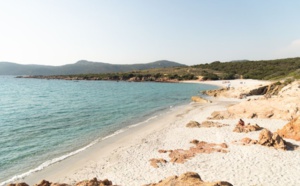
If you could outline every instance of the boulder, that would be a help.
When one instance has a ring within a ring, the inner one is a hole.
[[[285,138],[288,138],[293,139],[297,141],[300,141],[300,117],[298,117],[294,119],[287,124],[281,129],[277,131],[279,135]]]
[[[263,129],[259,136],[259,138],[258,143],[265,146],[272,147],[273,147],[277,149],[288,150],[293,150],[297,148],[298,146],[285,141],[278,133],[274,133],[274,134],[268,130],[267,129]]]
[[[246,145],[253,144],[258,144],[269,147],[274,147],[275,149],[290,150],[294,150],[298,148],[298,146],[284,140],[283,139],[281,136],[276,133],[273,133],[266,129],[264,129],[260,132],[259,137],[259,139],[258,140],[254,140],[247,137],[239,141],[234,141],[231,143],[238,144]]]
[[[264,129],[264,131],[263,129],[259,135],[259,138],[258,143],[264,146],[273,146],[273,142],[274,143],[272,139],[273,134],[272,133],[272,132],[266,129]]]
[[[95,178],[91,180],[87,180],[76,183],[75,186],[111,186],[113,185],[112,182],[106,179],[102,181],[101,180],[97,180],[97,178]]]
[[[51,184],[52,183],[46,180],[43,180],[39,183],[34,185],[37,186],[50,186]]]
[[[194,121],[190,121],[186,126],[186,127],[191,128],[199,128],[200,126],[200,124],[198,122]]]
[[[149,184],[143,185],[146,186],[232,186],[232,184],[228,182],[223,181],[213,182],[204,182],[198,174],[194,172],[188,172],[178,176],[173,176],[169,177],[164,180],[162,180],[158,183]]]
[[[210,103],[212,102],[199,96],[192,96],[191,99],[193,102],[202,103]]]

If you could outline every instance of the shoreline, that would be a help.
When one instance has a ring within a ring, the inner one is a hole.
[[[147,114],[147,117],[145,117],[141,120],[137,122],[124,127],[117,130],[105,136],[99,138],[92,141],[86,145],[74,151],[68,153],[61,156],[50,159],[42,163],[37,167],[31,169],[26,172],[16,175],[0,182],[0,186],[15,182],[16,181],[31,179],[31,177],[35,177],[36,176],[31,176],[37,174],[37,176],[39,172],[42,172],[49,167],[53,166],[62,162],[80,153],[84,153],[87,149],[91,148],[99,143],[103,143],[102,146],[109,145],[109,141],[114,141],[115,139],[110,140],[110,138],[115,138],[119,136],[121,137],[123,136],[125,132],[130,133],[131,130],[135,131],[135,128],[140,127],[160,117],[163,117],[163,115],[172,112],[171,110],[178,109],[185,106],[187,106],[191,103],[180,103],[182,104],[178,104],[168,107],[164,108],[150,114]],[[32,182],[32,186],[35,183],[37,182]],[[39,181],[37,177],[37,179],[33,179]],[[42,181],[43,177],[41,177]],[[30,181],[27,182],[30,183]]]
[[[74,175],[78,170],[82,170],[86,165],[97,161],[102,158],[106,159],[110,158],[112,154],[120,149],[136,144],[135,141],[144,138],[141,136],[146,136],[163,129],[169,125],[160,125],[167,120],[171,122],[179,115],[184,114],[181,112],[188,112],[196,105],[192,103],[188,104],[180,105],[172,108],[171,110],[168,109],[159,114],[159,116],[155,116],[151,117],[144,121],[140,122],[136,124],[130,125],[96,141],[97,142],[92,142],[87,146],[77,150],[78,152],[52,164],[45,167],[41,170],[35,171],[26,176],[22,178],[16,179],[13,182],[25,182],[31,185],[39,182],[44,179],[54,182],[65,182],[72,183],[75,181],[68,178],[68,175]],[[11,180],[5,184],[12,182]]]
[[[232,130],[237,122],[237,119],[225,119],[216,121],[229,125],[221,128],[187,128],[186,124],[190,121],[204,122],[210,116],[212,112],[225,110],[227,106],[238,103],[245,100],[229,98],[216,98],[210,97],[211,103],[202,104],[196,103],[183,105],[173,108],[172,111],[162,113],[159,117],[153,119],[148,122],[129,129],[112,137],[99,142],[87,149],[58,163],[52,165],[23,179],[16,181],[21,182],[25,182],[31,185],[38,183],[43,179],[54,182],[73,184],[76,182],[95,178],[112,180],[114,184],[121,185],[140,185],[157,182],[170,176],[175,175],[179,175],[188,171],[198,172],[204,180],[214,181],[221,180],[227,181],[235,185],[294,185],[300,182],[300,178],[297,175],[300,169],[297,167],[300,163],[300,151],[282,151],[257,145],[247,146],[233,144],[232,142],[247,137],[257,139],[260,131],[248,133],[233,133]],[[151,166],[149,160],[152,158],[160,158],[169,159],[168,155],[159,153],[158,150],[188,149],[191,145],[189,142],[194,139],[211,143],[226,143],[228,146],[228,153],[199,154],[194,157],[183,164],[175,163],[167,163],[156,168]],[[255,123],[274,132],[278,129],[283,127],[287,122],[286,120],[264,119],[253,118],[255,119],[244,119],[246,123]],[[246,82],[244,87],[239,81],[231,81],[232,87],[239,88],[246,88],[263,83],[259,81],[251,83],[251,80]],[[300,146],[300,142],[292,140],[286,140],[295,144]],[[213,84],[218,86],[224,84],[220,81]],[[204,83],[198,81],[188,82],[191,83]]]

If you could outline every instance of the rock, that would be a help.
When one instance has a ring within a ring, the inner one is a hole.
[[[35,185],[36,186],[50,186],[51,184],[52,183],[46,180],[42,180],[40,183]]]
[[[243,126],[242,125],[238,123],[235,127],[233,131],[234,132],[243,133],[247,133],[249,132],[262,130],[263,128],[256,124],[254,125],[250,125],[250,124]]]
[[[209,121],[205,121],[201,123],[200,127],[208,127],[206,128],[215,127],[219,127],[217,128],[225,126],[230,126],[228,124],[224,124],[217,122]]]
[[[30,186],[26,183],[23,182],[19,183],[13,183],[6,185],[9,186]]]
[[[76,183],[75,186],[111,186],[113,185],[112,182],[106,179],[102,181],[101,180],[97,180],[97,178],[95,178],[91,180],[87,180]]]
[[[165,150],[160,150],[157,152],[162,153],[167,153],[169,151]]]
[[[288,138],[293,139],[297,141],[300,141],[300,117],[298,117],[294,119],[287,124],[281,129],[277,131],[279,135],[285,138]]]
[[[190,143],[191,143],[195,145],[196,145],[200,142],[199,141],[194,139],[195,140],[190,141]]]
[[[102,181],[100,179],[98,182],[97,178],[95,178],[91,180],[87,180],[81,181],[75,184],[75,186],[113,186],[112,182],[107,179],[106,179]],[[63,183],[52,183],[48,181],[44,180],[43,179],[40,183],[33,185],[36,186],[71,186],[71,185]],[[28,184],[24,183],[18,183],[14,184],[10,184],[7,186],[29,186]]]
[[[169,177],[164,180],[162,180],[158,183],[143,185],[146,186],[231,186],[233,185],[228,182],[223,181],[215,182],[204,182],[199,175],[199,174],[192,172],[188,172],[178,176],[173,176]]]
[[[160,152],[169,152],[169,157],[171,158],[170,162],[175,163],[183,163],[200,153],[209,153],[218,152],[225,153],[229,152],[227,150],[228,146],[224,143],[218,144],[203,142],[205,141],[192,140],[190,143],[194,144],[194,147],[190,147],[190,149],[186,150],[180,149],[170,150],[168,151],[164,150],[160,150]]]
[[[287,150],[286,142],[283,140],[284,139],[277,134],[279,133],[274,133],[272,137],[273,143],[274,148],[279,149]]]
[[[276,133],[273,134],[273,133],[266,129],[264,129],[260,132],[259,137],[259,139],[258,140],[254,140],[246,137],[247,138],[244,138],[238,142],[239,141],[235,141],[231,142],[234,143],[238,144],[242,143],[242,145],[254,144],[258,144],[269,147],[272,147],[276,149],[289,150],[294,150],[299,147],[298,146],[291,143],[285,141],[281,136]]]
[[[69,184],[61,183],[52,183],[46,180],[42,180],[40,183],[33,185],[36,186],[70,186]],[[24,183],[18,183],[14,184],[10,184],[7,186],[29,186],[28,184]]]
[[[265,146],[272,147],[277,148],[275,149],[289,150],[293,150],[297,148],[298,146],[285,141],[278,133],[272,133],[268,130],[267,129],[263,129],[259,136],[259,138],[258,143]]]
[[[261,131],[259,135],[259,138],[258,143],[265,146],[272,146],[273,144],[272,135],[273,135],[269,130],[265,129]]]
[[[252,140],[251,138],[245,137],[247,138],[244,138],[240,141],[244,144],[257,144],[258,141],[256,140]]]
[[[191,99],[193,102],[202,103],[211,103],[211,101],[205,99],[199,96],[192,96]]]
[[[300,103],[300,96],[299,91],[300,93],[299,85],[300,81],[293,83],[288,85],[284,87],[278,92],[279,88],[271,89],[266,88],[265,90],[268,95],[273,95],[267,98],[262,96],[254,98],[249,99],[249,101],[244,101],[234,105],[228,107],[226,111],[221,111],[213,112],[209,119],[226,119],[249,118],[267,118],[287,120],[291,120],[297,117],[300,117],[300,111],[299,107]]]
[[[200,124],[198,122],[194,121],[190,121],[186,126],[186,127],[191,128],[199,128],[200,126]]]
[[[246,124],[244,122],[241,118],[238,123],[238,125],[243,126]]]
[[[154,167],[155,168],[159,168],[159,163],[161,165],[167,163],[167,161],[161,158],[159,159],[150,159],[150,165]]]

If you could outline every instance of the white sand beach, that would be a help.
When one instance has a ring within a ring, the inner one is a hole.
[[[212,112],[226,110],[227,106],[235,104],[246,100],[222,98],[211,98],[212,102],[203,104],[195,103],[174,108],[158,117],[136,127],[130,128],[124,132],[99,142],[86,150],[79,153],[58,163],[52,165],[38,172],[36,172],[16,182],[23,181],[31,185],[39,182],[44,179],[52,182],[56,182],[72,184],[79,181],[95,178],[111,180],[114,184],[126,186],[138,186],[149,183],[154,183],[173,175],[178,175],[190,171],[198,173],[204,181],[227,181],[234,185],[296,185],[300,183],[300,149],[285,151],[259,145],[244,145],[233,143],[233,141],[238,141],[245,137],[253,139],[258,139],[260,131],[245,133],[238,133],[232,131],[239,119],[231,119],[217,120],[223,124],[227,124],[229,126],[204,128],[187,128],[186,125],[189,121],[205,122]],[[184,163],[171,163],[168,153],[158,153],[159,150],[189,149],[192,145],[190,142],[194,139],[211,143],[226,143],[228,146],[227,153],[218,152],[198,154]],[[287,120],[261,119],[255,118],[251,119],[243,118],[246,123],[256,124],[275,132],[289,122]],[[270,83],[270,82],[251,80],[232,80],[229,87],[240,88],[247,88]],[[166,164],[159,164],[158,168],[151,167],[149,160],[153,158],[162,158],[168,161]],[[206,83],[224,87],[229,86],[222,81],[197,82],[200,83]],[[284,139],[294,144],[300,146],[300,141]]]

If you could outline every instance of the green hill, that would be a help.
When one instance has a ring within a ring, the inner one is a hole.
[[[140,70],[158,68],[162,68],[178,66],[187,66],[182,64],[170,61],[164,60],[143,64],[121,65],[117,65],[113,64],[97,62],[92,62],[84,60],[80,60],[74,64],[70,64],[61,66],[55,66],[33,65],[23,65],[14,63],[6,62],[0,62],[0,75],[59,75],[82,74],[94,74],[103,73],[122,72],[126,72],[134,70]]]
[[[265,79],[263,80],[280,79],[290,77],[298,79],[300,78],[300,58],[299,57],[295,58],[291,58],[271,60],[250,61],[246,60],[241,61],[221,62],[217,61],[209,64],[201,64],[193,66],[196,68],[207,69],[216,71],[215,75],[217,75],[219,79],[231,79],[238,78],[242,77],[246,79]]]

